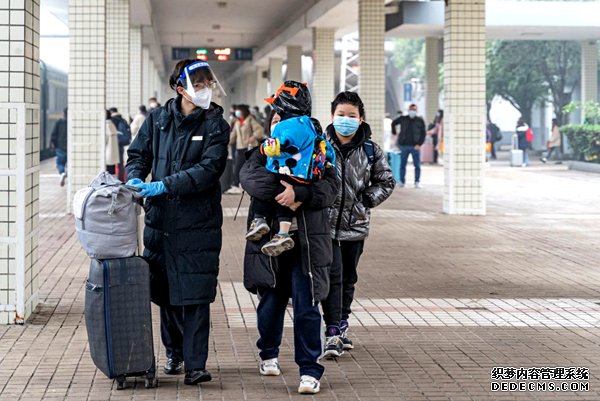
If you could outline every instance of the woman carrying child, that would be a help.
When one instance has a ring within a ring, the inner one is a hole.
[[[300,381],[298,393],[318,393],[324,368],[319,362],[324,346],[321,339],[321,318],[318,303],[327,297],[329,286],[329,271],[332,260],[328,207],[332,205],[338,193],[339,182],[335,169],[325,159],[320,167],[318,159],[307,168],[296,169],[305,162],[304,153],[304,135],[309,135],[314,145],[311,158],[327,157],[328,146],[319,142],[322,138],[318,121],[301,117],[311,115],[311,97],[306,85],[295,81],[286,81],[273,98],[268,99],[275,112],[273,120],[278,124],[286,124],[287,120],[294,119],[284,131],[290,133],[287,128],[295,128],[299,138],[285,140],[285,135],[278,141],[265,142],[260,148],[249,153],[248,158],[240,173],[240,179],[243,187],[252,197],[248,221],[249,229],[244,262],[244,285],[248,290],[261,296],[257,311],[258,328],[260,337],[257,342],[260,353],[260,374],[268,376],[281,374],[278,358],[283,332],[284,318],[290,295],[293,301],[294,315],[294,333],[295,361],[299,367]],[[271,241],[267,232],[273,232],[288,245],[265,250],[264,246]],[[292,209],[291,218],[283,215],[276,205]],[[257,201],[271,206],[260,215],[260,205],[256,207]],[[295,162],[280,163],[284,154],[290,155]],[[277,139],[277,130],[272,126],[273,137]],[[283,174],[300,180],[283,179]],[[299,177],[292,174],[304,175],[310,170],[310,176]],[[268,230],[258,230],[265,223]]]

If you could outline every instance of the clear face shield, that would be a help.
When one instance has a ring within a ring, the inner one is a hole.
[[[181,84],[190,95],[201,90],[208,88],[212,90],[219,89],[223,96],[227,96],[215,73],[207,62],[203,61],[197,61],[186,66],[179,78]]]

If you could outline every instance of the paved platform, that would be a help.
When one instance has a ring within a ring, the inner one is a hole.
[[[83,315],[84,285],[89,262],[75,238],[73,219],[65,210],[66,191],[60,188],[51,162],[43,162],[41,175],[40,246],[40,306],[25,326],[0,326],[0,400],[286,400],[290,399],[371,400],[510,400],[515,399],[600,400],[600,272],[598,268],[600,250],[600,175],[567,170],[565,165],[535,165],[529,168],[508,168],[504,162],[493,163],[487,173],[488,215],[484,217],[460,217],[441,214],[443,171],[442,167],[424,166],[423,189],[405,188],[396,190],[391,199],[373,212],[373,228],[360,265],[354,317],[351,321],[351,334],[357,348],[334,361],[323,361],[326,368],[320,395],[314,397],[297,395],[298,373],[292,357],[293,335],[289,313],[280,358],[283,376],[262,378],[257,369],[255,297],[245,291],[242,280],[244,218],[232,220],[239,197],[225,196],[224,241],[218,299],[212,306],[211,351],[208,362],[214,381],[198,386],[184,386],[182,377],[159,375],[160,388],[145,390],[142,381],[130,381],[130,388],[120,391],[95,368],[89,356]],[[583,367],[590,368],[589,391],[570,392],[491,392],[491,369],[498,366],[519,367]],[[155,340],[159,363],[165,361],[156,326]]]

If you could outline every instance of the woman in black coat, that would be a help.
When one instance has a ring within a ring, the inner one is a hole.
[[[212,91],[218,83],[207,62],[184,60],[177,63],[169,82],[178,95],[149,114],[128,151],[127,175],[130,179],[127,184],[140,188],[142,196],[147,197],[145,204],[144,256],[150,265],[153,302],[160,306],[161,324],[161,337],[166,349],[167,359],[164,369],[167,374],[181,374],[185,366],[185,384],[194,384],[211,380],[211,375],[206,369],[210,323],[210,304],[215,300],[222,236],[222,214],[219,178],[225,168],[229,138],[229,126],[223,117],[223,108],[211,102]],[[143,182],[150,173],[153,180],[149,183]]]
[[[284,318],[289,298],[292,297],[294,312],[294,354],[301,378],[298,393],[318,393],[324,368],[319,362],[323,349],[321,330],[322,323],[318,303],[327,297],[329,289],[329,277],[332,260],[332,245],[329,232],[328,208],[336,199],[340,184],[339,179],[333,166],[326,168],[323,178],[309,186],[292,186],[285,181],[283,186],[276,175],[269,172],[265,167],[267,157],[258,150],[252,150],[240,173],[240,180],[243,187],[253,198],[267,201],[275,199],[282,206],[295,207],[297,202],[301,202],[290,230],[296,246],[277,257],[269,257],[261,252],[261,247],[271,238],[267,235],[257,242],[247,241],[244,262],[244,285],[248,290],[261,296],[257,311],[257,321],[260,337],[256,344],[260,350],[260,373],[267,376],[280,374],[278,358],[282,337]],[[310,115],[310,97],[306,86],[296,82],[288,81],[282,86],[288,89],[293,86],[299,88],[295,95],[282,91],[271,104],[277,113],[289,113],[295,115]],[[252,221],[254,207],[250,207],[248,226]],[[270,232],[278,233],[275,218]]]

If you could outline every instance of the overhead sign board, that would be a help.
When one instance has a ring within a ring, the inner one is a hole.
[[[404,83],[403,87],[404,91],[404,95],[403,97],[404,102],[410,102],[412,101],[412,97],[413,87],[411,83]]]
[[[211,61],[215,60],[220,61],[227,61],[231,60],[240,61],[252,61],[252,48],[231,48],[227,47],[219,48],[211,48],[201,47],[197,48],[179,47],[172,47],[172,59],[174,60],[189,59],[190,58],[207,61]]]

